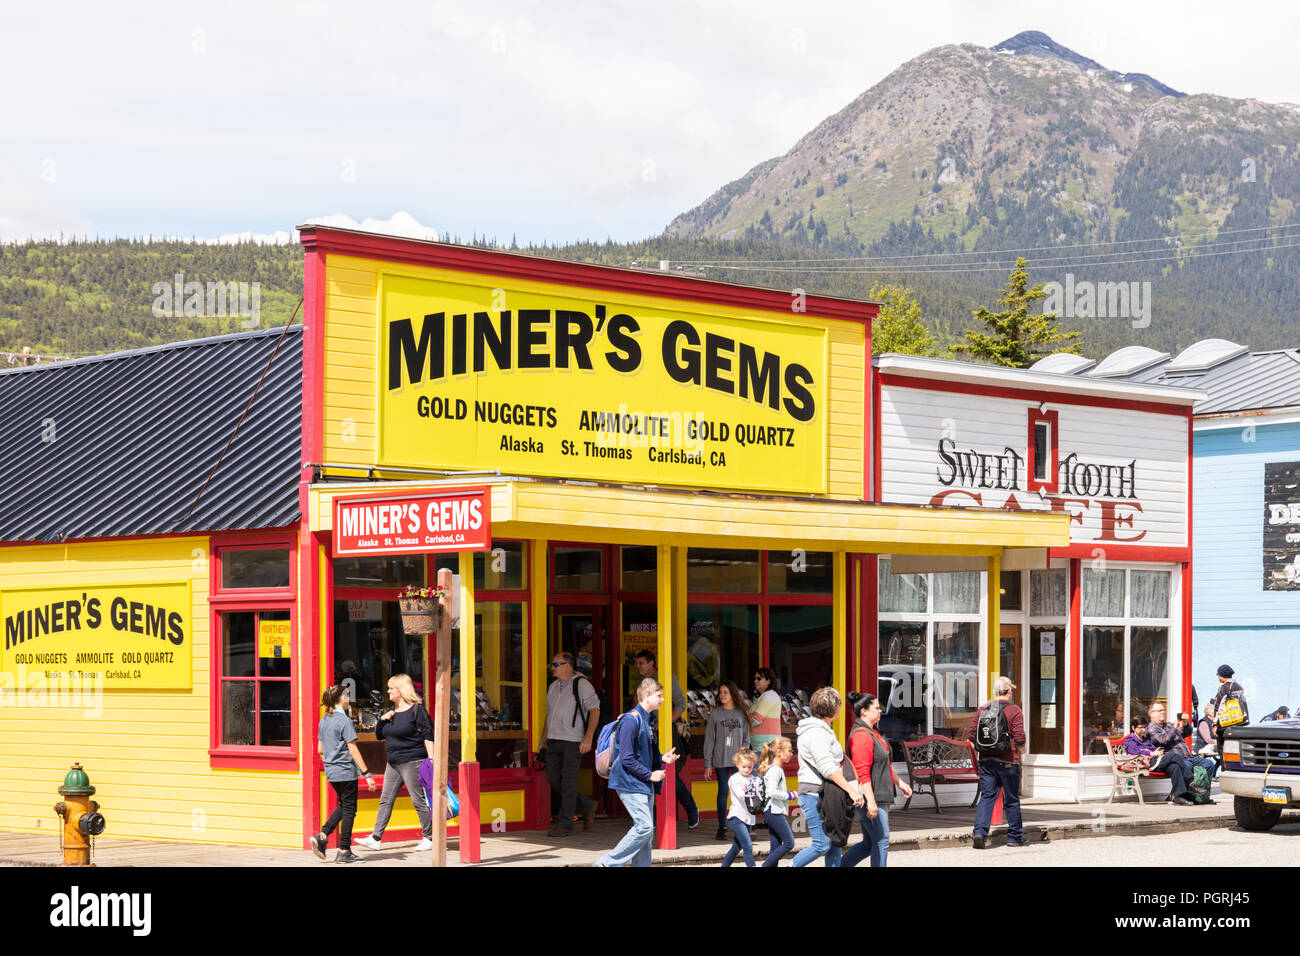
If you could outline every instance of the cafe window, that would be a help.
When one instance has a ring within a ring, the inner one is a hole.
[[[1158,702],[1168,705],[1171,689],[1169,665],[1171,623],[1169,618],[1171,574],[1162,570],[1084,568],[1082,580],[1083,593],[1082,704],[1081,725],[1083,753],[1104,753],[1103,737],[1117,737],[1127,733],[1131,719],[1146,718],[1151,704]]]
[[[893,760],[903,760],[903,742],[933,734],[952,737],[963,737],[979,705],[979,672],[982,623],[983,576],[978,572],[960,572],[892,575],[890,558],[882,556],[878,563],[879,624],[878,679],[877,694],[884,705],[880,730],[891,744]]]
[[[295,552],[291,539],[257,536],[221,541],[213,546],[210,583],[212,649],[211,689],[213,704],[210,731],[210,758],[212,766],[237,768],[269,766],[268,761],[296,759],[294,688],[294,658],[298,644],[292,605],[296,585]]]

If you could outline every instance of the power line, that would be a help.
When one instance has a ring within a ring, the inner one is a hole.
[[[803,274],[884,275],[899,274],[954,275],[990,272],[1007,272],[1008,266],[1004,263],[986,265],[979,264],[939,263],[934,265],[917,267],[897,266],[844,267],[823,269],[800,267],[782,267],[739,265],[698,265],[697,268],[740,272]],[[1070,268],[1077,264],[1091,268],[1095,268],[1142,263],[1171,262],[1184,262],[1215,256],[1275,251],[1300,247],[1300,242],[1239,249],[1213,249],[1203,252],[1190,252],[1180,255],[1142,257],[1138,255],[1131,255],[1100,262],[1085,262],[1079,257],[1056,260],[1029,260],[1028,265],[1037,268],[1048,266],[1057,269]],[[1299,235],[1284,237],[1300,239]],[[1262,240],[1237,240],[1241,242]]]
[[[1213,235],[1216,239],[1222,236],[1261,232],[1300,229],[1300,223],[1285,224],[1195,233],[1183,232],[1157,237],[1099,242],[1037,246],[963,252],[911,254],[853,257],[813,257],[778,259],[736,259],[670,260],[683,265],[724,265],[734,263],[787,263],[810,262],[826,263],[845,262],[884,262],[898,260],[931,259],[952,259],[969,256],[986,257],[996,255],[1041,251],[1057,251],[1074,248],[1099,248],[1146,243],[1167,243]],[[1289,234],[1276,238],[1292,238]]]

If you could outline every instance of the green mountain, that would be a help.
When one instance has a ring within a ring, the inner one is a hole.
[[[669,224],[667,236],[784,241],[809,250],[856,248],[864,260],[840,265],[866,282],[880,272],[955,280],[990,289],[1004,279],[1018,249],[1028,258],[1032,281],[1071,283],[1150,282],[1150,324],[1136,328],[1121,319],[1084,316],[1062,324],[1083,330],[1090,355],[1131,343],[1173,349],[1212,335],[1241,339],[1248,331],[1254,349],[1293,343],[1289,320],[1300,306],[1300,107],[1206,95],[1186,96],[1144,74],[1116,73],[1055,43],[1043,34],[1030,31],[989,49],[969,44],[938,47],[904,64],[800,139],[787,153],[760,163]],[[961,326],[968,315],[926,315]]]

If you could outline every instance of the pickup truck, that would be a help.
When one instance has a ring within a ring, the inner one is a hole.
[[[1234,813],[1237,823],[1244,829],[1252,831],[1268,831],[1278,822],[1284,808],[1300,808],[1300,719],[1287,719],[1250,726],[1229,727],[1224,730],[1222,773],[1219,780],[1221,791],[1234,796]]]

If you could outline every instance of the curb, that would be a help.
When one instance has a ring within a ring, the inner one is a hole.
[[[1178,817],[1156,820],[1119,820],[1103,822],[1099,827],[1097,821],[1062,824],[1025,825],[1025,839],[1032,844],[1068,839],[1101,838],[1120,835],[1139,836],[1236,826],[1234,814],[1230,811],[1209,816]],[[937,849],[972,845],[972,834],[966,831],[912,837],[890,838],[889,853],[907,850]],[[670,858],[656,858],[654,866],[685,866],[719,864],[725,851],[725,845],[720,852]],[[754,860],[766,859],[768,851],[755,846]],[[1004,837],[1005,829],[1001,828],[993,830],[993,838]],[[587,866],[591,865],[573,863],[566,866]],[[1002,845],[1000,841],[989,848],[997,848]]]

